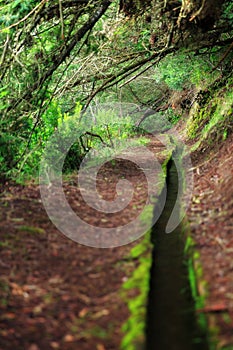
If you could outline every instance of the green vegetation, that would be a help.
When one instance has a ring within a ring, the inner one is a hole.
[[[145,339],[145,333],[146,311],[147,299],[149,288],[150,277],[151,257],[152,246],[150,242],[150,231],[144,237],[139,244],[138,244],[132,249],[130,254],[130,258],[138,261],[138,267],[134,271],[132,277],[126,281],[123,285],[123,297],[127,302],[130,313],[130,317],[124,324],[122,328],[124,335],[121,344],[121,350],[134,350],[144,343]],[[134,298],[130,298],[127,296],[127,292],[131,291],[131,293],[134,289],[136,295]]]
[[[184,1],[180,7],[171,1],[165,3],[146,1],[99,1],[78,2],[62,1],[21,1],[15,0],[1,3],[0,12],[1,81],[0,86],[0,110],[2,116],[0,122],[0,165],[2,174],[7,177],[27,175],[34,176],[47,141],[59,126],[60,120],[73,119],[76,124],[78,113],[90,106],[116,101],[123,103],[127,102],[155,110],[156,114],[146,120],[142,128],[148,131],[153,123],[161,131],[166,131],[168,127],[163,119],[175,124],[185,111],[185,114],[194,103],[196,92],[222,76],[228,71],[232,52],[230,45],[232,36],[232,5],[228,0],[222,5],[216,3],[216,14],[209,11],[208,0],[201,10],[193,0],[187,9]],[[124,122],[115,116],[95,127],[92,117],[88,122],[89,132],[96,133],[107,143],[116,137],[122,139],[133,135],[136,119],[129,121],[126,114]],[[70,150],[64,167],[65,171],[72,171],[85,152],[78,139]],[[189,134],[193,137],[206,118],[204,109],[194,117],[195,121],[189,127]],[[86,143],[93,145],[101,142],[96,137],[86,137]],[[228,126],[222,125],[222,139],[228,136]],[[204,31],[201,23],[210,17],[211,21]],[[219,119],[215,116],[211,122],[215,123]],[[206,128],[204,133],[209,133],[210,129]]]
[[[181,91],[186,88],[190,88],[190,86],[198,86],[203,83],[203,79],[208,74],[211,69],[211,61],[215,61],[217,54],[211,54],[211,59],[212,60],[208,59],[206,55],[201,56],[197,56],[193,53],[181,53],[174,55],[168,55],[158,66],[157,75],[159,79],[167,84],[170,89],[175,90]]]
[[[43,234],[45,233],[44,229],[38,228],[40,227],[35,227],[31,226],[21,225],[22,226],[18,226],[17,228],[19,231],[23,231],[28,232],[34,234]]]
[[[229,133],[231,133],[233,128],[233,108],[232,77],[230,77],[225,79],[225,85],[222,80],[219,88],[215,81],[203,93],[201,92],[199,101],[194,106],[190,113],[190,117],[187,123],[187,132],[190,138],[196,138],[196,144],[192,147],[197,149],[201,143],[201,147],[207,147],[214,143],[223,141],[227,139]]]

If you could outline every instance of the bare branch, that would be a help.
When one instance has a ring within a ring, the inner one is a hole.
[[[102,16],[106,11],[111,4],[111,0],[104,0],[98,8],[94,10],[93,14],[89,19],[73,36],[69,44],[65,45],[62,50],[55,55],[52,59],[53,63],[52,67],[47,69],[41,78],[28,88],[28,91],[26,92],[19,98],[7,108],[5,115],[11,110],[16,108],[22,101],[27,100],[32,93],[36,90],[43,86],[47,79],[51,77],[56,70],[65,60],[70,54],[76,45],[85,35],[91,28],[93,28],[96,23]]]
[[[60,15],[61,27],[61,39],[63,40],[65,39],[64,34],[64,22],[63,13],[62,4],[62,0],[58,0],[59,2],[59,11]]]
[[[130,75],[149,62],[155,60],[154,64],[158,62],[164,57],[170,53],[176,51],[177,49],[178,48],[171,47],[169,48],[165,48],[158,52],[153,53],[149,58],[145,58],[129,66],[122,69],[118,74],[114,75],[108,79],[98,88],[90,95],[86,102],[84,110],[86,110],[89,105],[95,96],[101,91],[103,91],[117,84],[128,76]]]

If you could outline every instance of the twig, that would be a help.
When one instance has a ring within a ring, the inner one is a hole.
[[[96,23],[102,16],[106,11],[111,4],[111,0],[104,0],[98,9],[94,9],[92,16],[88,21],[74,34],[69,44],[60,52],[55,56],[51,58],[53,61],[53,66],[49,68],[45,72],[43,76],[41,77],[39,81],[34,82],[25,94],[19,98],[7,108],[5,114],[7,114],[11,110],[16,108],[23,100],[27,99],[29,93],[31,94],[45,83],[48,79],[52,77],[53,74],[56,70],[65,60],[70,54],[76,45],[85,35],[91,28],[93,28]]]
[[[12,28],[15,27],[21,23],[25,21],[35,12],[36,12],[39,7],[44,4],[47,0],[43,0],[23,18],[17,22],[15,23],[14,23],[8,27],[1,29],[0,32],[3,32]]]
[[[145,58],[127,67],[126,67],[119,73],[117,75],[115,74],[107,80],[90,95],[83,110],[84,111],[85,111],[95,96],[101,91],[103,91],[117,84],[124,79],[136,71],[141,67],[145,65],[145,64],[154,60],[153,64],[157,63],[164,57],[170,53],[171,53],[177,50],[179,48],[171,47],[166,47],[161,50],[157,52],[154,52],[149,58]]]
[[[125,82],[120,85],[119,88],[121,88],[126,85],[128,84],[137,78],[142,74],[146,72],[146,71],[152,67],[153,67],[154,63],[151,64],[141,71],[135,75]]]
[[[100,140],[105,146],[109,146],[102,138],[100,135],[90,132],[86,131],[83,135],[83,136],[86,135],[92,136],[100,139]]]
[[[225,59],[233,48],[233,42],[232,42],[226,51],[221,58],[217,64],[211,71],[211,73],[219,67],[219,66]]]
[[[174,28],[175,26],[174,21],[171,26],[171,28],[168,35],[167,41],[166,48],[169,48],[172,42],[174,32]]]
[[[110,140],[111,145],[112,149],[114,146],[110,133],[108,125],[106,123],[106,127],[108,135],[109,140]]]
[[[65,39],[64,34],[64,20],[63,16],[62,1],[60,0],[58,0],[59,4],[60,22],[61,20],[61,39],[63,40]]]
[[[23,158],[23,160],[17,172],[19,174],[21,171],[27,160],[30,156],[33,153],[38,149],[41,147],[42,142],[40,139],[39,142],[30,152],[25,155],[24,154],[22,158],[21,156],[21,161]]]
[[[2,65],[5,59],[7,51],[10,38],[9,34],[8,32],[7,36],[4,46],[3,52],[1,57],[0,66]]]

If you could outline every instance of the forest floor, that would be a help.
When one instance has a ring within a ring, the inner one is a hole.
[[[129,316],[127,305],[119,292],[124,281],[129,278],[137,263],[129,258],[131,249],[138,241],[121,247],[104,249],[87,247],[72,241],[61,234],[50,221],[42,204],[38,185],[31,183],[23,186],[12,183],[7,183],[1,186],[0,205],[1,209],[0,244],[0,350],[49,350],[53,349],[72,350],[118,350],[122,334],[122,325]],[[192,154],[195,183],[192,202],[187,214],[191,227],[191,234],[196,244],[195,249],[199,252],[203,270],[203,279],[207,282],[208,294],[204,311],[208,316],[211,328],[219,328],[220,346],[233,346],[233,234],[233,134],[225,142],[211,150],[207,149]],[[122,169],[120,161],[115,168],[116,172],[111,174],[106,168],[100,177],[99,188],[106,200],[114,197],[116,190],[111,190],[106,178],[110,179],[111,187],[117,181],[119,173]],[[124,170],[135,186],[139,186],[136,196],[133,200],[143,206],[145,194],[143,174],[134,176],[135,169],[123,164]],[[76,181],[72,178],[64,183],[64,190],[72,205],[78,202]],[[88,208],[83,205],[83,215],[88,216],[89,223],[96,225],[96,219]],[[156,153],[163,151],[162,145],[155,141],[150,147]],[[114,226],[119,225],[117,214],[114,218]],[[138,291],[132,290],[132,299]]]
[[[129,316],[127,304],[121,294],[122,284],[131,276],[137,265],[137,259],[130,258],[130,251],[139,241],[127,245],[105,249],[88,247],[77,243],[69,239],[59,232],[49,219],[41,201],[39,186],[35,184],[19,185],[12,183],[7,183],[1,186],[0,208],[1,206],[0,246],[0,350],[48,350],[52,349],[73,350],[118,350],[123,335],[122,326]],[[76,176],[72,176],[64,182],[63,187],[67,198],[74,211],[78,209],[78,215],[84,218],[91,226],[116,227],[133,215],[137,215],[137,211],[143,206],[147,193],[144,174],[126,161],[114,163],[114,170],[109,163],[102,169],[98,175],[97,187],[103,198],[107,200],[113,199],[116,193],[116,184],[123,174],[133,185],[137,189],[129,207],[125,210],[123,215],[113,215],[109,218],[94,215],[93,209],[83,203],[77,184]],[[152,140],[148,148],[159,156],[159,152],[164,151],[164,146],[157,140]],[[128,296],[133,298],[139,291],[131,289]],[[164,156],[160,156],[162,162]]]

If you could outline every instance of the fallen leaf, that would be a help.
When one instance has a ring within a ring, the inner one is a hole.
[[[51,284],[59,284],[63,282],[63,278],[62,280],[61,276],[57,275],[57,276],[52,277],[47,281]]]
[[[84,317],[85,317],[89,310],[87,309],[89,308],[83,308],[79,313],[79,315],[78,313],[79,317],[83,318]]]
[[[70,299],[70,295],[66,294],[65,294],[61,296],[61,299],[64,301],[69,301]]]
[[[29,350],[40,350],[38,346],[35,344],[31,344],[28,349]]]
[[[36,306],[33,308],[33,313],[36,314],[40,314],[42,312],[43,308],[43,304],[40,304]]]
[[[58,343],[54,341],[52,342],[50,342],[50,346],[54,349],[59,349],[60,347],[59,343]]]
[[[12,295],[18,296],[22,296],[24,295],[24,291],[22,287],[21,286],[17,284],[12,282],[11,284],[10,282],[10,285],[12,289]]]
[[[105,346],[102,344],[97,344],[97,350],[106,350]]]
[[[66,334],[63,339],[65,342],[73,342],[75,340],[74,336],[70,334]]]
[[[105,309],[104,309],[100,311],[95,313],[94,315],[93,313],[92,319],[97,319],[102,317],[105,316],[109,315],[109,310]]]

